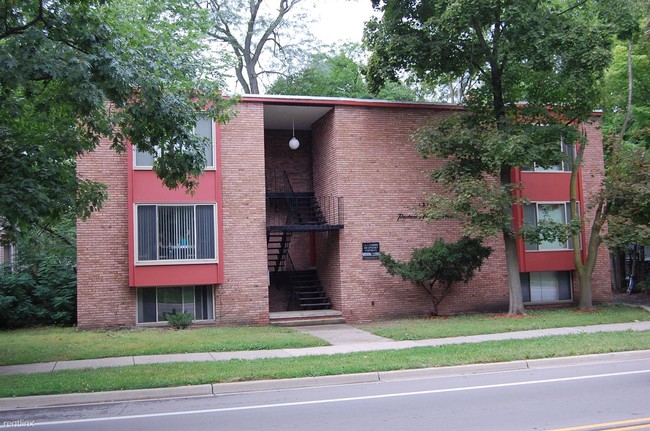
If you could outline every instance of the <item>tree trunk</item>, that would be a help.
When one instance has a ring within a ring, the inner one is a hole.
[[[586,257],[583,259],[581,250],[579,246],[581,240],[581,236],[579,232],[572,235],[574,246],[574,262],[580,285],[579,308],[585,310],[593,309],[592,290],[592,285],[591,281],[597,258],[599,246],[601,245],[602,239],[600,233],[606,220],[609,206],[601,192],[598,200],[590,231],[586,253]],[[579,149],[574,166],[571,178],[570,195],[570,205],[571,215],[573,220],[578,220],[579,215],[577,205],[577,172],[582,160],[584,147]]]
[[[588,310],[593,309],[592,291],[591,278],[592,280],[591,274],[586,271],[578,271],[578,280],[580,287],[579,305],[579,309],[584,310]]]
[[[525,315],[526,313],[523,303],[523,298],[520,279],[518,255],[516,243],[516,239],[511,235],[504,232],[504,241],[509,292],[509,315]]]
[[[525,315],[526,313],[523,303],[523,297],[521,287],[518,253],[517,248],[516,239],[508,230],[504,229],[502,233],[503,236],[508,280],[509,298],[509,315]],[[509,166],[501,169],[500,180],[502,185],[508,185],[511,183],[510,170]],[[512,218],[512,208],[509,206],[502,209]]]

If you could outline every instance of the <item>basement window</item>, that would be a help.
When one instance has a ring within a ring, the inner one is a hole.
[[[194,321],[207,321],[214,320],[214,313],[213,286],[209,285],[199,286],[161,287],[137,288],[137,323],[149,323],[166,322],[166,315],[185,312],[194,315]]]
[[[524,303],[554,302],[559,301],[569,301],[572,299],[571,278],[571,271],[545,271],[543,272],[536,272],[520,273],[521,286],[523,299]]]

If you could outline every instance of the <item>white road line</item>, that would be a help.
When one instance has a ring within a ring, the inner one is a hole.
[[[643,370],[572,377],[529,381],[454,388],[438,389],[420,391],[364,396],[306,401],[233,407],[198,410],[173,412],[169,412],[135,415],[106,417],[46,422],[36,422],[33,426],[46,426],[123,420],[190,415],[239,411],[277,408],[356,401],[426,395],[489,389],[562,382],[583,380],[650,373],[650,369]]]

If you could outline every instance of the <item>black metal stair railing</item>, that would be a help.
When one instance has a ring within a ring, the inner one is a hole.
[[[273,272],[277,272],[284,269],[286,257],[288,256],[288,249],[291,241],[292,233],[291,231],[267,231],[267,257],[269,270]]]
[[[331,303],[327,295],[316,270],[306,270],[296,271],[290,256],[287,254],[287,264],[286,269],[291,287],[291,296],[287,308],[288,312],[294,303],[300,310],[319,310],[331,308]]]
[[[266,173],[266,189],[267,193],[276,193],[283,194],[294,193],[294,191],[288,176],[287,172],[284,170],[268,170]]]

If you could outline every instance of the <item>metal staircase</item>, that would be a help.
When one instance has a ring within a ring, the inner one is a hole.
[[[318,197],[312,192],[295,192],[285,171],[267,172],[267,256],[271,285],[286,291],[288,300],[287,309],[308,311],[330,309],[331,305],[315,269],[303,270],[296,270],[289,254],[289,248],[293,233],[298,232],[333,231],[343,229],[342,218],[343,203],[342,198],[332,196]]]
[[[291,283],[292,291],[292,300],[289,305],[293,302],[300,310],[319,310],[331,308],[331,304],[320,281],[317,271],[312,269],[312,270],[293,271],[289,273],[289,279]]]
[[[277,272],[284,268],[292,235],[291,231],[267,231],[267,249],[268,269],[272,272]]]

